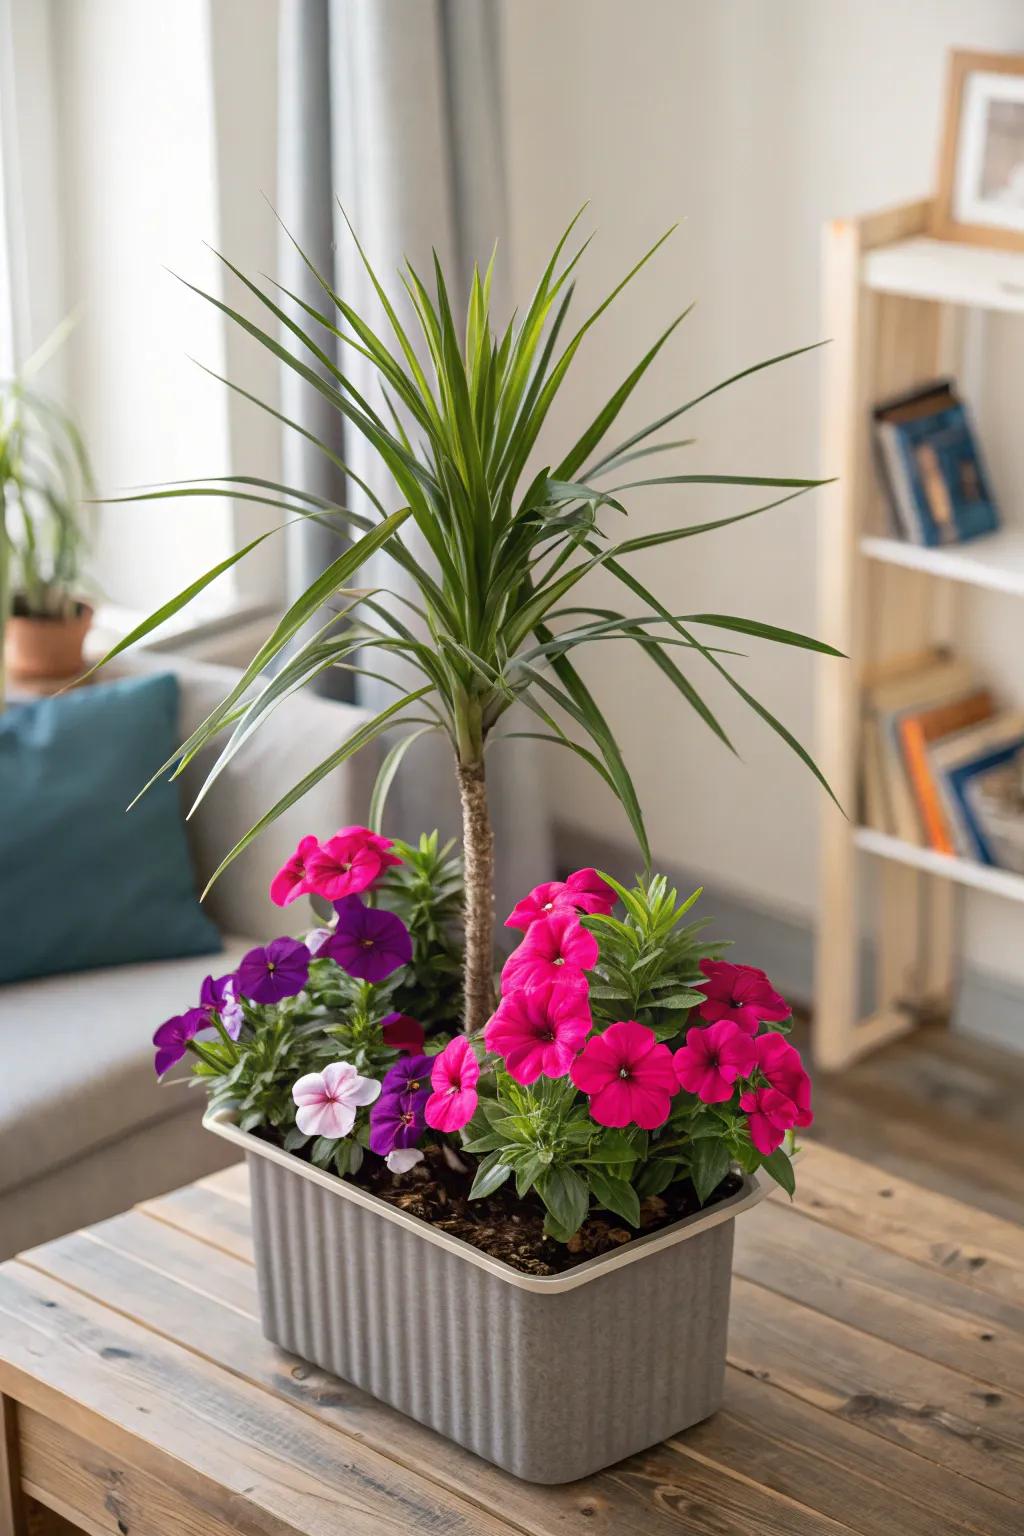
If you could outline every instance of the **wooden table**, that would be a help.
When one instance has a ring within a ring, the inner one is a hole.
[[[279,1351],[263,1339],[257,1319],[246,1175],[237,1167],[0,1266],[0,1376],[5,1432],[0,1438],[0,1533],[39,1528],[134,1536],[315,1533],[319,1536],[505,1536],[511,1532],[543,1536],[730,1536],[940,1536],[960,1532],[1018,1536],[1024,1527],[1024,1238],[1018,1228],[815,1145],[800,1161],[798,1205],[776,1197],[739,1220],[725,1405],[711,1421],[584,1482],[552,1489],[522,1484],[339,1381]]]

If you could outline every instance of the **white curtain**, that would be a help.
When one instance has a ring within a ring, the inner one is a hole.
[[[332,269],[340,292],[384,335],[389,327],[335,199],[340,198],[377,273],[393,293],[403,292],[396,274],[407,256],[427,281],[435,248],[455,294],[466,295],[474,260],[484,265],[506,226],[497,0],[284,0],[282,7],[282,132],[280,201],[286,225]],[[496,743],[488,757],[488,784],[498,845],[498,918],[526,889],[553,874],[540,767],[530,742]],[[458,830],[457,802],[448,746],[438,737],[425,737],[408,754],[389,802],[388,825],[408,837],[437,826],[450,835]],[[389,476],[364,440],[348,431],[343,457],[389,507],[397,504]],[[322,461],[316,466],[300,441],[287,449],[286,480],[318,490],[331,484]],[[304,530],[293,548],[293,581],[304,586],[329,555],[322,539]],[[407,579],[386,556],[365,569],[366,583],[400,590]],[[372,399],[378,387],[372,370],[349,348],[344,363],[358,387]],[[359,678],[356,696],[372,708],[395,698],[387,686]],[[298,397],[290,381],[285,413],[307,421],[310,390]],[[509,302],[500,253],[493,293],[497,314],[507,313]],[[288,285],[307,284],[283,247]],[[348,504],[360,509],[358,489],[348,485]],[[337,422],[319,424],[337,433]],[[333,209],[333,231],[325,222]]]

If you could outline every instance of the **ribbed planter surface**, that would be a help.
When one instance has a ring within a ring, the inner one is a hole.
[[[726,1348],[734,1216],[763,1196],[756,1180],[712,1210],[555,1277],[527,1276],[345,1182],[239,1131],[222,1114],[206,1118],[209,1128],[244,1147],[250,1172],[255,1250],[264,1332],[283,1348],[325,1368],[525,1480],[550,1483],[574,1480],[657,1442],[710,1415],[720,1402]]]

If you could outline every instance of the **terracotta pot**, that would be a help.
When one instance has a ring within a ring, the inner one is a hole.
[[[79,603],[75,614],[68,618],[38,617],[13,614],[8,618],[5,631],[5,657],[8,674],[15,681],[40,681],[72,678],[83,670],[83,645],[93,618],[93,608],[85,603]]]

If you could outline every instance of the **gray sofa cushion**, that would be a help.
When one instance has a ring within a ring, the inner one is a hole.
[[[199,1095],[199,1088],[156,1082],[151,1036],[159,1022],[197,1003],[201,981],[214,965],[218,974],[234,969],[244,952],[260,940],[226,937],[223,954],[116,967],[35,980],[2,988],[0,997],[0,1194],[184,1108],[185,1095]]]

